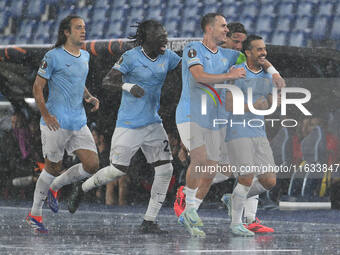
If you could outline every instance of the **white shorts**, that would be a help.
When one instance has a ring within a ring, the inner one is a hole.
[[[240,138],[232,140],[227,143],[228,148],[228,152],[231,165],[236,167],[239,175],[245,175],[250,174],[259,175],[263,174],[267,172],[275,172],[275,165],[272,151],[269,143],[267,138],[263,137],[258,137],[254,138]]]
[[[43,156],[49,160],[53,162],[58,162],[62,160],[64,155],[65,149],[69,155],[70,154],[79,149],[83,149],[93,151],[97,154],[97,149],[93,137],[89,128],[85,125],[79,130],[68,130],[59,128],[59,129],[55,131],[51,131],[48,127],[44,125],[40,125],[41,134],[42,148]]]
[[[133,156],[139,148],[141,148],[146,158],[148,163],[153,163],[160,160],[172,160],[172,156],[169,142],[168,137],[161,123],[155,123],[144,127],[133,129],[117,127],[115,130],[112,137],[111,145],[110,158],[112,164],[116,164],[126,166],[130,166],[130,161]]]
[[[223,141],[221,141],[221,147],[219,163],[222,164],[230,164],[228,149],[227,143],[226,143],[223,138]],[[223,128],[224,135],[226,131],[227,130]]]
[[[177,124],[177,128],[182,142],[186,148],[190,151],[204,145],[206,147],[207,159],[218,162],[221,161],[221,149],[222,141],[224,144],[224,139],[226,134],[226,130],[224,129],[217,130],[213,130],[201,127],[197,123],[191,122],[186,122],[184,123]]]

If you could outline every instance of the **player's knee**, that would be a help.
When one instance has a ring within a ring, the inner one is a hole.
[[[249,175],[245,176],[239,176],[238,178],[238,182],[243,185],[249,187],[252,185],[253,180],[253,176],[252,175]]]
[[[191,151],[190,156],[190,160],[192,165],[196,167],[197,166],[203,166],[208,165],[208,162],[205,151],[201,149],[199,149]]]
[[[53,162],[46,159],[45,162],[45,171],[54,176],[58,176],[60,175],[62,170],[61,166],[61,162]]]
[[[269,190],[273,188],[276,184],[276,178],[274,177],[269,177],[265,179],[262,184],[265,189]]]
[[[87,162],[85,162],[83,163],[83,167],[85,171],[91,174],[94,174],[99,168],[99,162],[98,158],[91,161]]]
[[[156,176],[170,177],[171,179],[173,172],[173,167],[170,161],[163,162],[163,164],[159,161],[155,163],[154,164],[155,172],[155,176],[158,175]]]

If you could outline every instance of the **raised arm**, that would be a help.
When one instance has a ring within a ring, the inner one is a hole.
[[[191,66],[189,70],[196,81],[198,83],[208,83],[212,84],[217,83],[221,83],[227,80],[236,80],[234,79],[244,78],[246,73],[244,69],[245,68],[236,68],[232,67],[228,73],[218,74],[210,74],[205,72],[202,65],[193,65],[195,66]]]
[[[122,89],[130,93],[134,96],[138,98],[143,96],[144,95],[144,91],[142,87],[138,86],[137,84],[127,83],[123,83],[122,80],[122,76],[123,76],[121,72],[117,70],[112,68],[106,75],[103,80],[102,85],[106,88],[113,89],[115,90]]]
[[[263,65],[263,67],[268,73],[272,74],[273,82],[277,88],[281,88],[286,87],[286,85],[285,81],[281,76],[280,74],[268,60],[266,59]]]

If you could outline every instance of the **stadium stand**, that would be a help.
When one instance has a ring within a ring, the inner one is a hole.
[[[144,19],[155,19],[163,23],[168,29],[170,37],[181,37],[200,36],[200,17],[209,12],[220,12],[226,16],[228,22],[242,22],[249,33],[257,33],[266,38],[267,42],[283,45],[300,46],[322,46],[330,48],[338,48],[340,37],[340,1],[334,0],[259,0],[255,1],[249,0],[170,0],[137,0],[133,1],[123,0],[105,0],[101,1],[91,0],[29,0],[20,0],[16,1],[0,0],[0,45],[25,42],[34,44],[47,43],[53,43],[56,37],[56,32],[53,24],[58,24],[62,18],[71,13],[80,15],[86,20],[88,32],[88,39],[127,38],[131,32],[130,26]],[[27,29],[24,36],[22,30]]]

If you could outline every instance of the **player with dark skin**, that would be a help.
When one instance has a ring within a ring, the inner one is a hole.
[[[159,54],[164,54],[166,47],[167,42],[168,44],[167,33],[163,26],[159,26],[152,30],[145,30],[145,42],[136,42],[137,44],[141,43],[141,45],[146,55],[151,59],[156,59]],[[110,69],[112,70],[104,77],[102,85],[108,87],[113,87],[117,89],[120,89],[123,83],[122,80],[122,73],[114,69]],[[137,85],[136,85],[131,88],[130,93],[136,97],[142,97],[144,94],[144,90]]]
[[[140,147],[149,163],[154,167],[155,173],[148,208],[144,216],[144,220],[138,231],[142,233],[165,233],[159,227],[155,220],[164,201],[173,171],[171,151],[168,147],[169,141],[165,131],[162,125],[162,121],[158,114],[160,99],[160,92],[167,74],[178,66],[180,58],[176,53],[166,48],[168,42],[166,29],[158,22],[154,20],[147,20],[137,25],[136,35],[130,38],[135,40],[136,47],[124,53],[104,78],[102,83],[104,87],[114,91],[123,90],[122,99],[111,144],[110,165],[100,170],[80,186],[73,191],[69,203],[69,211],[73,213],[77,210],[83,193],[112,181],[121,176],[126,175],[132,157]]]

